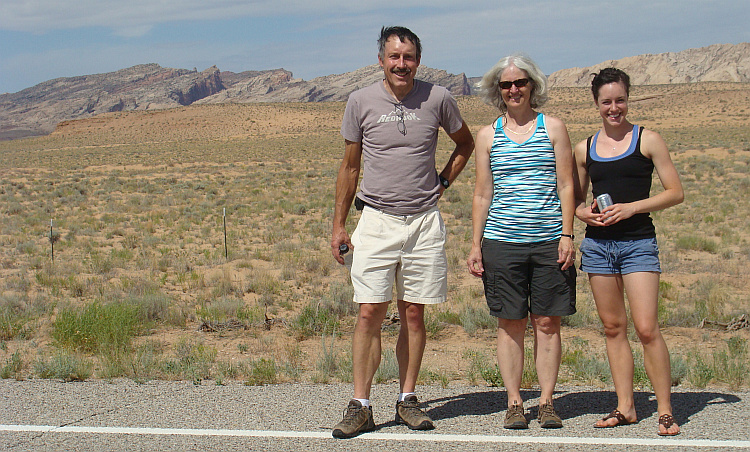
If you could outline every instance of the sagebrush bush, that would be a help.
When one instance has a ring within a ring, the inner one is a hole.
[[[290,326],[293,333],[300,338],[308,338],[314,336],[326,334],[333,334],[334,331],[339,330],[340,323],[338,317],[329,307],[319,302],[312,301],[303,307],[299,314],[294,318]]]
[[[45,379],[59,379],[67,382],[74,381],[84,381],[91,377],[93,370],[93,363],[85,358],[63,351],[59,351],[48,359],[41,358],[34,363],[34,373],[37,377]]]
[[[277,367],[274,359],[261,358],[250,363],[250,374],[245,383],[246,385],[259,386],[276,383],[278,378],[277,373]]]
[[[11,378],[15,378],[19,380],[23,379],[23,372],[27,364],[22,359],[20,351],[16,351],[8,358],[7,358],[5,363],[0,369],[0,378],[5,379]]]

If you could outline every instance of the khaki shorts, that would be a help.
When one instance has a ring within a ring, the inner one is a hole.
[[[447,295],[447,259],[445,251],[446,232],[444,223],[437,207],[418,214],[401,216],[387,214],[367,206],[363,210],[358,224],[351,238],[354,247],[352,259],[351,276],[354,292],[354,301],[358,303],[382,303],[391,301],[395,284],[398,299],[417,304],[433,304],[445,302]]]

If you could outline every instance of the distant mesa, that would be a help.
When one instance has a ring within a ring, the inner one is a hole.
[[[50,134],[61,121],[90,117],[98,114],[121,111],[162,109],[197,104],[267,102],[305,102],[344,101],[352,91],[373,83],[382,77],[382,69],[376,64],[347,73],[320,77],[308,81],[293,78],[292,72],[281,69],[263,71],[223,72],[214,66],[203,71],[165,68],[155,64],[144,64],[109,73],[54,79],[17,92],[0,95],[0,139],[11,139]],[[548,76],[552,87],[589,86],[591,74],[606,66],[617,66],[629,72],[633,84],[666,84],[711,81],[750,82],[750,42],[735,45],[721,44],[674,53],[651,54],[606,61],[594,66],[561,70]],[[445,71],[422,66],[419,70],[419,78],[445,87],[457,96],[474,94],[473,85],[478,78],[469,79],[463,74],[450,74]]]
[[[17,138],[23,136],[45,135],[53,131],[58,123],[68,120],[89,117],[99,114],[119,111],[160,109],[192,104],[196,101],[225,89],[220,78],[218,68],[213,67],[201,72],[179,69],[163,68],[156,64],[145,64],[109,73],[54,79],[15,93],[0,95],[0,139]]]
[[[549,82],[554,87],[590,87],[592,74],[606,67],[618,67],[628,73],[633,85],[651,85],[705,82],[750,82],[750,43],[734,44],[718,44],[696,49],[690,49],[676,53],[672,52],[653,55],[649,54],[625,58],[618,60],[609,60],[587,68],[574,68],[557,71],[549,76]]]

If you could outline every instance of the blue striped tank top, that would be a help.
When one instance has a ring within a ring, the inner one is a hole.
[[[532,243],[559,239],[562,232],[562,222],[561,205],[557,192],[556,164],[554,150],[547,132],[544,114],[538,113],[536,129],[530,138],[522,144],[517,144],[505,135],[500,117],[495,124],[495,134],[490,152],[490,164],[493,177],[493,199],[489,209],[483,236],[489,239],[513,243]]]

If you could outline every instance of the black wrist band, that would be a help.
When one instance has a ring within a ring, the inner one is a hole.
[[[572,240],[576,239],[574,238],[576,237],[572,234],[561,234],[562,237],[568,237]]]

